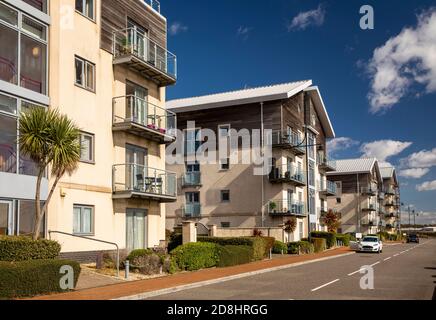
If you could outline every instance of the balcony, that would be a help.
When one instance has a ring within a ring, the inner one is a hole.
[[[127,28],[127,29],[115,31],[113,35],[113,54],[114,56],[113,65],[124,65],[136,71],[157,83],[159,86],[163,87],[175,84],[177,80],[177,60],[176,56],[155,42],[151,40],[144,34],[133,28]]]
[[[388,186],[390,187],[385,188],[385,194],[388,195],[395,195],[396,193],[396,191],[394,187],[392,186]]]
[[[276,131],[272,133],[272,145],[274,148],[289,149],[294,152],[298,156],[303,156],[306,152],[305,146],[301,138],[298,133],[293,132],[289,134],[286,132]]]
[[[186,218],[200,218],[201,216],[201,210],[202,208],[200,203],[190,203],[185,205],[183,209],[183,217]]]
[[[176,122],[177,118],[176,114],[155,105],[145,100],[132,95],[127,96],[117,97],[113,99],[113,131],[125,131],[162,144],[170,144],[176,140]]]
[[[153,200],[163,203],[176,202],[176,174],[164,170],[156,169],[134,164],[122,164],[113,166],[113,199],[126,199],[137,198]]]
[[[385,198],[385,193],[383,192],[379,192],[378,195],[378,199],[383,201]]]
[[[201,182],[201,172],[191,172],[184,174],[182,177],[182,187],[185,188],[197,187],[201,187],[202,183]]]
[[[385,207],[393,207],[395,208],[400,206],[398,202],[394,200],[389,200],[385,202]]]
[[[142,0],[145,4],[149,5],[152,9],[159,13],[160,13],[161,7],[160,2],[157,0]]]
[[[324,171],[327,172],[336,171],[337,167],[336,165],[336,161],[333,160],[328,158],[324,153],[319,152],[318,155],[317,159],[317,163],[319,167],[319,169]]]
[[[305,211],[305,206],[304,202],[299,201],[285,200],[273,200],[268,203],[268,211],[271,216],[299,216],[303,217],[307,215]]]
[[[362,187],[361,188],[361,192],[363,195],[372,196],[376,196],[378,192],[378,188],[376,184],[370,184],[370,185]]]
[[[337,194],[337,190],[336,183],[328,180],[326,182],[322,180],[323,181],[318,181],[319,191],[321,195],[326,196],[336,196]]]
[[[376,205],[371,203],[367,203],[362,205],[362,211],[368,211],[373,212],[377,211]]]
[[[306,174],[295,166],[293,165],[286,165],[282,166],[273,168],[269,175],[269,179],[271,183],[290,183],[301,187],[306,185]]]

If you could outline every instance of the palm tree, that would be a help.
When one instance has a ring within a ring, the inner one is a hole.
[[[33,233],[33,239],[38,239],[40,233],[41,223],[50,201],[58,183],[61,178],[65,173],[72,174],[77,167],[80,157],[80,153],[81,149],[79,140],[80,136],[80,131],[67,116],[60,114],[58,110],[49,110],[37,107],[21,114],[19,121],[19,139],[20,151],[26,156],[30,157],[36,164],[38,171],[35,200],[35,214],[36,218]],[[47,199],[42,209],[40,195],[42,178],[50,165],[52,175],[55,179],[51,188]]]

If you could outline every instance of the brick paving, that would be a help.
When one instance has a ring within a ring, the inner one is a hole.
[[[208,281],[246,273],[258,271],[271,268],[279,267],[302,262],[336,256],[348,253],[352,251],[348,248],[340,248],[316,254],[297,256],[288,256],[271,260],[266,260],[243,265],[236,266],[225,268],[219,268],[207,269],[194,272],[186,272],[159,278],[129,282],[75,291],[67,293],[35,297],[34,300],[108,300],[131,296],[143,293],[149,292],[197,283],[197,282]]]

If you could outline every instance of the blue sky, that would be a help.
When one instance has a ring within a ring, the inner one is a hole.
[[[179,82],[168,90],[166,99],[171,99],[306,79],[310,79],[319,86],[338,138],[330,144],[333,157],[340,158],[375,156],[396,166],[401,175],[403,203],[413,204],[418,212],[423,211],[421,221],[436,221],[436,134],[433,128],[436,115],[436,17],[435,1],[341,1],[283,0],[271,1],[247,0],[193,1],[173,2],[161,0],[162,12],[168,19],[169,33],[169,49],[178,56]],[[373,5],[375,16],[375,30],[362,30],[359,25],[361,5]]]

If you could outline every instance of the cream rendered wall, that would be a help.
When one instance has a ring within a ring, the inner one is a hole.
[[[80,163],[78,170],[70,177],[64,175],[49,206],[48,219],[48,229],[73,233],[73,204],[91,205],[95,206],[95,238],[118,243],[121,248],[126,246],[126,208],[138,208],[149,209],[148,226],[148,244],[151,248],[165,238],[165,206],[155,202],[143,201],[139,203],[130,201],[118,203],[112,200],[112,165],[125,163],[125,144],[130,143],[150,149],[149,165],[156,168],[165,169],[165,159],[164,146],[124,133],[112,134],[112,97],[125,95],[125,78],[149,88],[149,101],[157,105],[164,106],[165,96],[165,88],[158,89],[157,85],[146,80],[135,73],[118,66],[114,72],[111,54],[100,49],[100,0],[96,1],[96,23],[74,12],[74,0],[49,1],[52,23],[50,30],[50,85],[51,107],[59,108],[62,113],[67,114],[83,131],[95,134],[95,164]],[[74,59],[75,55],[90,61],[96,65],[96,89],[94,93],[74,85],[75,73]],[[110,246],[93,242],[61,236],[55,236],[62,244],[62,252],[89,251],[111,249]],[[62,25],[61,21],[74,23]],[[61,191],[66,194],[61,198]]]

